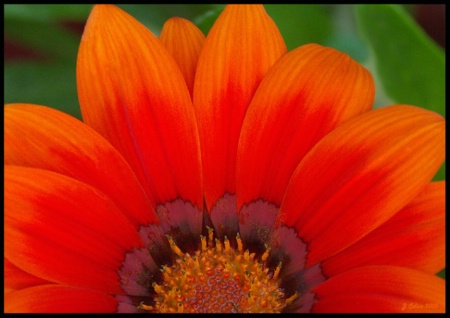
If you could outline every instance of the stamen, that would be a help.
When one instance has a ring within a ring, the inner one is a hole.
[[[237,243],[238,247],[238,252],[242,253],[243,249],[243,244],[241,239],[239,233],[237,233],[236,238]]]
[[[228,239],[226,235],[224,238],[225,252],[230,252],[231,249],[229,240]]]
[[[163,290],[162,286],[158,285],[157,283],[153,283],[152,286],[155,291],[155,292],[159,294],[164,292],[164,288]]]
[[[273,279],[277,279],[280,272],[282,266],[282,262],[279,262],[279,263],[275,270],[273,275]]]
[[[270,249],[270,248],[266,243],[265,247],[266,249],[264,253],[261,257],[261,258],[264,263],[267,259],[269,255]]]
[[[206,312],[210,313],[229,312],[255,313],[260,312],[280,312],[289,304],[298,297],[296,293],[289,297],[285,296],[280,286],[279,275],[282,267],[281,261],[272,272],[266,265],[270,252],[270,246],[266,245],[266,249],[259,259],[244,246],[239,234],[236,235],[237,249],[232,248],[229,239],[225,236],[223,242],[218,239],[214,239],[213,229],[208,227],[208,243],[205,236],[200,237],[200,247],[193,256],[182,252],[171,236],[167,236],[170,246],[176,257],[174,263],[170,266],[163,266],[161,270],[163,280],[160,284],[154,283],[152,285],[155,296],[152,305],[140,304],[138,308],[145,311],[174,313],[179,312]]]
[[[206,237],[205,237],[201,235],[200,238],[201,236],[201,248],[202,252],[206,251],[207,247]]]
[[[155,308],[154,307],[146,305],[145,305],[142,301],[138,307],[138,309],[149,311],[151,311]]]
[[[221,244],[220,240],[217,239],[215,240],[216,244],[216,250],[220,253],[222,250],[222,242]]]
[[[248,248],[244,253],[244,260],[248,262],[250,259],[249,252]]]
[[[208,233],[208,237],[210,239],[208,240],[211,246],[213,243],[213,235],[214,237],[213,229],[207,226]]]
[[[286,299],[286,304],[290,304],[291,303],[298,297],[298,293],[296,291],[293,295]]]
[[[176,255],[181,256],[183,255],[182,251],[179,248],[175,243],[172,237],[168,235],[166,235],[167,238],[169,242],[171,248]]]

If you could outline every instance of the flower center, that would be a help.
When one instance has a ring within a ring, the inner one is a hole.
[[[171,248],[176,256],[173,265],[161,267],[163,281],[159,284],[153,283],[153,288],[156,294],[153,305],[146,305],[141,302],[140,309],[156,312],[225,313],[240,312],[246,313],[271,312],[280,312],[297,297],[297,293],[288,298],[286,298],[280,286],[279,274],[281,269],[281,262],[272,272],[266,266],[266,261],[269,255],[270,249],[267,245],[266,250],[258,260],[254,254],[245,249],[238,233],[236,237],[237,249],[232,247],[229,240],[225,237],[223,242],[214,238],[213,230],[208,227],[208,239],[201,235],[201,246],[192,257],[189,253],[183,253],[175,243],[172,237],[168,236]]]

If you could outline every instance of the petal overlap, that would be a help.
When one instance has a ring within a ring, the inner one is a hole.
[[[320,261],[342,250],[382,224],[410,202],[431,180],[445,159],[445,122],[439,114],[416,107],[403,105],[396,105],[375,110],[359,116],[345,123],[323,138],[305,157],[296,169],[287,189],[281,205],[280,219],[289,226],[295,227],[300,237],[307,242],[309,251],[307,262],[308,266]]]
[[[314,44],[309,44],[300,47],[286,54],[267,74],[256,91],[245,118],[240,136],[237,160],[237,191],[238,209],[256,199],[262,198],[279,206],[293,171],[304,156],[321,138],[341,123],[371,109],[374,97],[374,86],[372,78],[368,71],[345,54],[333,49]]]
[[[156,216],[154,210],[155,202],[153,197],[148,198],[145,193],[131,168],[117,150],[113,147],[103,138],[90,128],[71,116],[50,108],[42,106],[25,104],[11,104],[5,106],[4,111],[5,118],[4,137],[5,148],[4,159],[4,164],[44,169],[60,173],[89,184],[97,188],[109,196],[132,222],[136,226],[156,222]]]
[[[53,172],[34,168],[11,166],[5,166],[5,257],[17,267],[37,277],[53,282],[66,285],[90,288],[109,293],[122,293],[117,272],[128,250],[143,247],[143,243],[136,230],[109,198],[93,187],[69,177]]]
[[[435,274],[445,267],[445,181],[430,183],[414,200],[379,227],[348,248],[326,260],[322,262],[321,267],[326,276],[332,276],[363,265],[390,265],[403,266]]]
[[[286,47],[279,31],[274,22],[267,14],[262,6],[232,5],[225,8],[208,34],[199,59],[194,86],[193,100],[198,122],[202,151],[202,160],[204,179],[204,192],[205,200],[209,210],[224,193],[235,194],[236,157],[238,140],[243,119],[251,99],[258,85],[267,71],[286,51]]]
[[[34,286],[41,285],[50,283],[46,280],[35,276],[27,272],[20,269],[9,261],[9,260],[4,257],[4,290],[5,294],[11,292],[22,289]]]
[[[83,121],[92,127],[113,144],[130,164],[147,193],[155,198],[157,203],[162,203],[182,197],[201,208],[203,203],[201,191],[201,164],[198,132],[190,95],[181,72],[171,55],[157,38],[144,26],[132,17],[117,7],[100,5],[94,7],[86,25],[81,42],[77,62],[77,85]]]
[[[190,21],[182,18],[174,17],[165,22],[161,31],[159,38],[164,45],[172,55],[177,63],[183,75],[192,98],[195,74],[199,56],[205,40],[205,37],[201,30],[194,24]]]

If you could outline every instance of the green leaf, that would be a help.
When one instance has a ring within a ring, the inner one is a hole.
[[[307,43],[314,43],[323,44],[332,32],[331,15],[326,6],[322,5],[286,5],[282,4],[280,5],[266,4],[265,8],[267,12],[272,18],[274,20],[282,34],[288,48],[290,50]]]
[[[5,65],[4,82],[4,103],[29,103],[49,106],[60,110],[79,118],[81,118],[77,95],[75,69],[75,59],[72,64],[68,63],[52,63],[48,64],[44,63],[29,62],[25,63],[9,63]]]
[[[357,5],[355,9],[359,30],[368,43],[373,55],[378,76],[385,92],[394,102],[414,105],[429,109],[445,115],[445,57],[443,51],[430,39],[401,6],[397,5]]]
[[[193,21],[201,30],[206,36],[216,20],[217,18],[223,10],[225,6],[226,5],[214,5],[216,6],[212,7],[208,10],[207,10],[193,19]]]
[[[361,63],[367,59],[368,49],[366,44],[359,35],[356,30],[356,19],[354,12],[353,5],[344,5],[341,4],[337,5],[328,5],[327,8],[330,12],[330,21],[332,21],[332,32],[324,44],[325,46],[329,46],[347,54],[356,61]]]
[[[17,5],[9,4],[4,6],[4,15],[5,19],[14,19],[45,22],[55,22],[64,20],[77,21],[84,21],[87,17],[93,5],[44,5],[40,4],[36,5],[26,4],[28,5],[21,4]]]
[[[24,46],[42,53],[53,58],[61,58],[67,60],[72,59],[76,54],[81,37],[70,31],[54,23],[36,20],[31,20],[13,19],[15,18],[5,20],[5,36],[13,42],[22,46]]]
[[[445,180],[446,178],[445,170],[446,168],[445,161],[444,163],[436,174],[434,178],[433,177],[433,181]]]

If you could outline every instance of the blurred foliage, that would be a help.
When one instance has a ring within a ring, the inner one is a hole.
[[[445,58],[444,53],[415,23],[399,6],[377,5],[362,5],[355,8],[359,28],[373,54],[372,55],[375,61],[375,67],[381,83],[387,94],[397,101],[404,103],[421,106],[435,111],[445,115],[445,97],[443,93],[445,89]],[[412,87],[422,87],[418,90],[410,89]]]
[[[287,46],[291,50],[300,45],[312,42],[333,47],[346,53],[369,69],[375,78],[377,89],[376,101],[374,107],[380,107],[394,103],[408,103],[433,110],[445,116],[445,56],[443,50],[430,39],[411,17],[415,6],[387,5],[280,5],[271,4],[266,6],[267,13],[274,19],[285,39]],[[11,43],[33,50],[37,57],[30,59],[5,59],[4,84],[4,103],[23,102],[47,105],[81,118],[76,92],[75,69],[78,44],[80,40],[82,27],[93,5],[4,5],[4,38]],[[119,5],[158,35],[164,22],[171,16],[178,16],[193,20],[206,35],[224,5],[191,5],[136,5]],[[436,175],[435,180],[445,179],[445,166]],[[79,30],[74,29],[71,25],[79,26]]]
[[[398,5],[280,5],[268,4],[265,9],[278,25],[290,50],[300,45],[312,42],[333,47],[345,52],[364,65],[371,71],[377,81],[377,94],[376,107],[393,103],[408,103],[431,109],[444,114],[444,78],[445,60],[443,51],[433,43],[410,17],[411,5],[404,8]],[[80,34],[68,27],[63,23],[84,23],[93,5],[5,5],[4,35],[8,41],[34,50],[47,58],[28,60],[5,60],[5,102],[23,101],[28,102],[43,103],[78,116],[77,107],[76,87],[69,88],[75,77],[75,63]],[[171,16],[180,16],[194,21],[206,35],[224,5],[119,5],[144,24],[154,33],[158,35],[164,22]],[[56,74],[59,67],[63,75]]]

